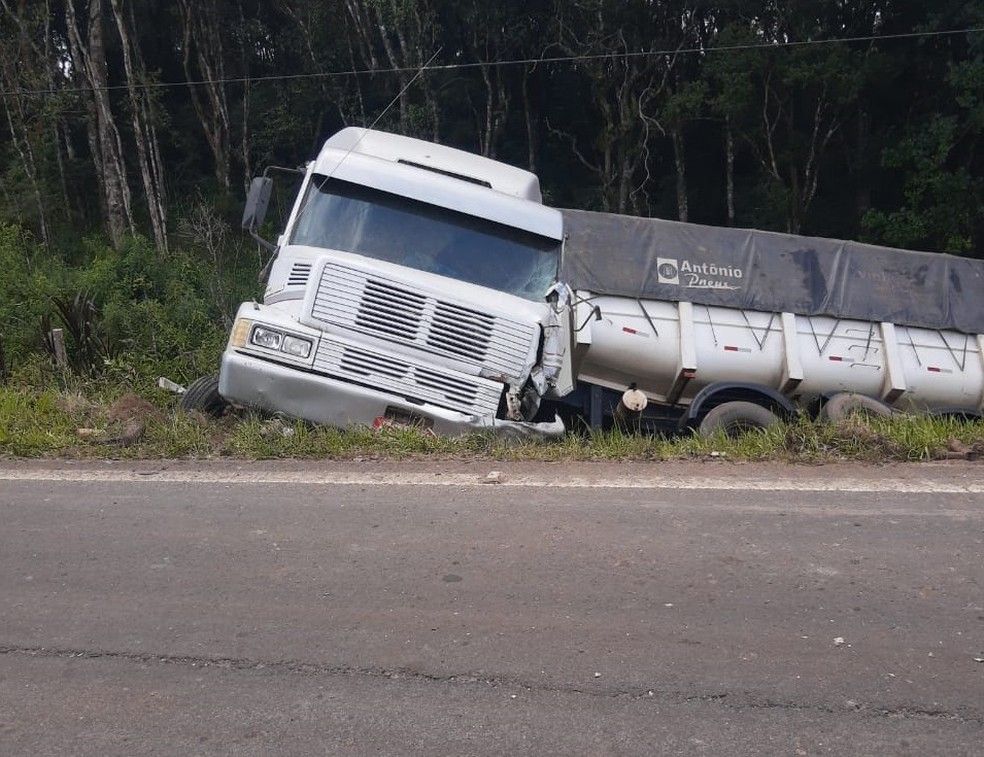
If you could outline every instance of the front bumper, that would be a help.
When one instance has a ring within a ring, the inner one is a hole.
[[[342,428],[359,425],[368,426],[377,418],[385,415],[389,407],[433,420],[433,430],[440,434],[450,435],[487,430],[509,437],[560,437],[566,432],[559,417],[550,423],[523,423],[461,413],[425,403],[419,404],[376,390],[243,354],[230,347],[223,355],[220,372],[219,393],[232,403],[285,414],[312,422]]]

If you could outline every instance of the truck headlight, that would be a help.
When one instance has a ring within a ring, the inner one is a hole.
[[[253,345],[275,350],[280,349],[284,336],[281,332],[260,326],[255,326],[252,332],[250,341]]]
[[[292,356],[300,358],[307,358],[310,354],[312,347],[312,341],[307,339],[286,335],[284,335],[281,351]]]

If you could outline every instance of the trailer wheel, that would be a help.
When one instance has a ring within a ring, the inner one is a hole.
[[[730,401],[717,406],[708,412],[699,425],[699,435],[704,436],[710,436],[719,431],[723,431],[728,436],[733,437],[749,431],[767,429],[780,423],[780,418],[766,407],[748,401]]]
[[[189,385],[180,400],[179,407],[185,411],[197,411],[211,417],[218,417],[222,415],[228,404],[218,391],[219,381],[218,374],[209,374],[198,379]]]
[[[853,416],[868,417],[887,417],[893,415],[894,410],[879,401],[867,396],[855,393],[838,393],[831,397],[823,406],[820,412],[820,419],[835,423],[843,421]]]

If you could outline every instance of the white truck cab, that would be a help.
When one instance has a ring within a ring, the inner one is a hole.
[[[542,205],[538,179],[534,174],[459,150],[401,136],[349,127],[329,139],[316,159],[308,164],[297,200],[276,245],[263,302],[242,304],[222,361],[218,389],[226,400],[337,426],[395,421],[419,423],[443,433],[486,428],[514,428],[535,418],[542,396],[570,390],[557,382],[571,379],[563,369],[569,294],[557,282],[563,236],[562,213]],[[563,425],[556,420],[531,427],[546,434],[563,433]],[[250,193],[269,193],[269,179],[259,179]]]

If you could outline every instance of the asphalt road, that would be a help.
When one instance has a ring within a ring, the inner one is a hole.
[[[713,466],[506,466],[496,484],[482,484],[490,466],[231,466],[61,466],[0,463],[0,755],[274,754],[844,754],[981,755],[984,739],[984,468],[968,466],[870,469]]]

